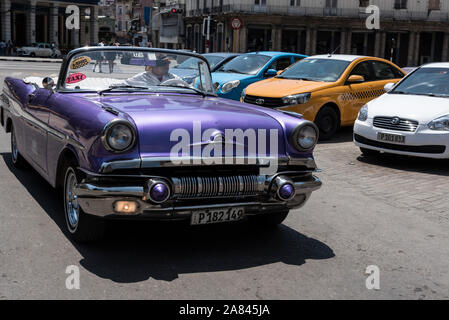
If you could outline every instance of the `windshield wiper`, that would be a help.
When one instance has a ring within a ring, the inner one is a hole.
[[[203,98],[210,95],[196,88],[188,86],[165,85],[158,85],[158,87],[167,87],[174,88],[189,89],[196,92],[197,93],[203,96]]]
[[[141,89],[145,90],[150,88],[142,86],[124,85],[117,85],[115,86],[111,86],[107,89],[105,89],[98,91],[98,93],[100,96],[107,92],[110,92],[116,89]]]

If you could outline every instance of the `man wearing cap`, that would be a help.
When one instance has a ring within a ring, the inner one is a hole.
[[[182,80],[181,78],[169,72],[170,61],[167,56],[163,55],[164,56],[160,56],[155,60],[148,60],[145,68],[145,72],[139,74],[127,80],[127,84],[132,85],[136,85],[157,86],[169,80]]]

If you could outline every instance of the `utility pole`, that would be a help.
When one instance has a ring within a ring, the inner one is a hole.
[[[211,17],[210,15],[206,18],[204,18],[203,23],[203,36],[207,37],[206,38],[206,53],[209,53],[210,49],[210,31]],[[205,28],[206,26],[207,30],[205,32]]]

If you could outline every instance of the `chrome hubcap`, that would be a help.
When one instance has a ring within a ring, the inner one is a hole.
[[[78,202],[77,197],[74,193],[75,188],[77,184],[77,179],[72,169],[67,175],[66,182],[65,190],[66,190],[65,194],[66,204],[66,212],[70,229],[74,230],[77,227],[79,219],[79,206]]]

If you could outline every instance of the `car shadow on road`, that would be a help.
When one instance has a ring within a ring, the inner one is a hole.
[[[66,229],[63,214],[63,206],[60,200],[60,195],[36,172],[31,168],[25,171],[17,170],[12,166],[10,153],[0,153],[7,166],[60,229],[82,256],[80,263],[85,269],[102,278],[121,283],[134,283],[144,281],[150,278],[166,281],[173,281],[182,274],[225,271],[247,269],[280,262],[286,264],[300,266],[310,259],[315,260],[329,259],[335,256],[333,250],[321,241],[308,237],[285,225],[270,231],[257,229],[245,222],[223,225],[215,225],[204,227],[191,227],[183,223],[170,223],[142,221],[108,221],[108,232],[103,240],[95,244],[81,245],[71,241]]]
[[[328,140],[320,141],[319,140],[319,144],[327,145],[330,144],[342,143],[349,142],[353,141],[353,126],[346,126],[340,128],[333,137]]]
[[[449,176],[449,160],[445,159],[435,159],[415,157],[392,154],[382,153],[376,156],[365,156],[361,155],[356,159],[360,162],[367,164],[385,167],[398,170],[421,173],[443,176]]]

